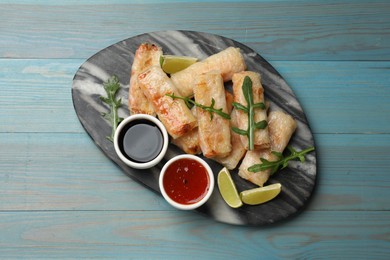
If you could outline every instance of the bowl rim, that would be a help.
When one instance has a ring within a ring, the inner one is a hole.
[[[167,151],[169,142],[169,137],[166,129],[164,125],[156,117],[146,114],[135,114],[127,117],[119,123],[114,135],[114,148],[116,153],[121,160],[127,165],[133,168],[140,169],[145,169],[153,167],[161,161],[165,155]],[[141,163],[132,161],[125,157],[119,147],[119,135],[123,128],[131,122],[136,120],[146,120],[156,125],[160,130],[163,136],[163,145],[161,150],[159,154],[152,160],[147,162]]]
[[[211,196],[214,190],[215,178],[213,172],[211,168],[207,162],[201,158],[195,155],[189,154],[181,154],[174,157],[167,161],[163,167],[160,172],[159,181],[159,185],[160,191],[164,198],[169,204],[178,209],[185,210],[190,210],[195,209],[201,206],[207,202]],[[209,189],[206,194],[202,199],[195,203],[191,204],[181,204],[171,199],[166,192],[163,184],[163,180],[167,169],[172,163],[182,159],[191,159],[195,160],[200,163],[204,166],[209,177]]]

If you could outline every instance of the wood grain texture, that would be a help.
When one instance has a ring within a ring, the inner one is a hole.
[[[270,63],[281,73],[293,90],[307,115],[308,120],[314,133],[390,133],[390,126],[385,119],[390,113],[390,85],[389,62],[376,62],[362,61],[358,62],[330,61],[275,61]],[[0,105],[1,132],[84,132],[74,111],[71,96],[71,87],[74,74],[84,61],[83,59],[38,59],[0,59],[0,88],[3,99]]]
[[[385,0],[302,1],[268,0],[249,1],[135,0],[78,0],[62,1],[28,0],[5,0],[0,3],[0,246],[0,259],[40,258],[176,259],[387,259],[390,254],[389,169],[390,125],[389,120],[390,2]],[[280,224],[256,229],[219,224],[192,212],[181,212],[169,207],[162,198],[126,176],[97,149],[81,126],[73,109],[70,90],[74,73],[87,58],[109,45],[141,33],[168,29],[184,29],[219,34],[244,43],[266,58],[283,76],[293,89],[305,111],[314,133],[318,156],[318,183],[313,197],[306,209],[296,217]]]
[[[2,133],[0,137],[1,148],[0,153],[1,176],[0,189],[1,202],[0,207],[2,211],[16,210],[20,211],[69,210],[172,210],[161,197],[135,182],[127,176],[98,150],[95,145],[86,134],[48,133]],[[349,134],[336,135],[324,134],[317,134],[315,137],[319,161],[317,188],[307,210],[390,210],[388,199],[390,195],[388,171],[390,167],[390,156],[388,149],[390,142],[390,135],[371,135]]]
[[[145,187],[133,181],[123,174],[120,169],[108,160],[90,139],[86,133],[80,134],[21,133],[19,134],[0,134],[1,145],[0,154],[1,175],[0,190],[1,203],[0,210],[109,210],[128,209],[139,210],[168,208],[158,194],[151,192],[146,192]]]
[[[316,258],[337,259],[341,257],[349,259],[388,259],[390,216],[388,212],[306,212],[290,222],[267,228],[246,228],[220,224],[213,224],[205,219],[187,212],[155,211],[156,212],[129,211],[55,211],[53,212],[26,212],[22,213],[8,212],[0,212],[2,232],[7,231],[8,237],[0,236],[0,255],[5,258],[13,257],[22,258],[42,257],[49,258],[77,258],[164,259],[258,259],[259,257],[267,259],[311,259]]]
[[[0,57],[11,58],[87,58],[98,51],[123,39],[147,32],[179,29],[201,31],[222,35],[246,44],[269,60],[390,60],[390,18],[388,14],[390,7],[389,1],[318,1],[314,2],[300,1],[287,1],[231,2],[195,1],[176,3],[154,1],[148,4],[132,3],[101,4],[96,5],[88,0],[76,5],[40,4],[0,4]],[[23,14],[23,19],[18,18]]]

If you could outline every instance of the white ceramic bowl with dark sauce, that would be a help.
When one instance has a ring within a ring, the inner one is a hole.
[[[132,168],[143,169],[151,168],[160,162],[166,153],[167,151],[169,140],[167,131],[163,124],[155,117],[145,114],[135,114],[124,119],[118,126],[115,132],[114,139],[114,147],[117,154],[122,161]]]

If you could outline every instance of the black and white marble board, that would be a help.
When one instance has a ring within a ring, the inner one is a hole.
[[[298,127],[290,142],[292,146],[300,150],[314,145],[314,140],[304,112],[301,107],[292,90],[281,76],[264,58],[248,47],[236,41],[216,35],[191,31],[160,31],[140,35],[123,40],[100,51],[83,63],[73,78],[72,95],[75,110],[83,127],[103,153],[114,162],[129,176],[140,182],[153,191],[160,193],[158,183],[159,172],[165,162],[176,155],[183,152],[171,144],[164,159],[156,167],[146,170],[137,170],[129,167],[122,163],[115,153],[113,144],[105,138],[111,133],[111,126],[100,114],[108,111],[107,106],[100,101],[99,96],[104,95],[103,82],[115,74],[119,79],[122,86],[117,96],[122,98],[122,107],[118,110],[121,117],[129,116],[127,105],[130,71],[136,49],[141,43],[150,42],[162,47],[164,54],[191,56],[203,59],[230,46],[235,46],[240,48],[244,56],[248,69],[261,73],[263,86],[265,90],[265,98],[270,101],[270,109],[281,109],[292,115],[298,121]],[[306,163],[290,162],[288,167],[273,175],[267,184],[282,183],[282,192],[273,200],[264,204],[253,206],[245,205],[237,209],[230,208],[223,200],[216,186],[213,195],[207,203],[196,211],[216,221],[239,225],[249,225],[258,226],[278,222],[298,213],[307,204],[315,186],[317,172],[315,151],[306,156]],[[239,191],[254,188],[254,185],[240,178],[235,170],[231,172]],[[212,168],[216,177],[222,166],[211,160],[206,159]]]

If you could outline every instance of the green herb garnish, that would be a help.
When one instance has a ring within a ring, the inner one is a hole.
[[[259,122],[254,122],[254,113],[256,108],[265,109],[265,105],[261,102],[255,104],[253,100],[252,81],[250,77],[246,76],[243,82],[242,89],[244,97],[247,103],[247,107],[239,103],[235,102],[232,104],[236,109],[241,110],[248,114],[248,129],[240,129],[236,127],[232,127],[232,130],[236,133],[242,135],[246,135],[248,138],[249,150],[254,150],[254,133],[255,129],[262,129],[266,128],[268,124],[266,120],[263,120]]]
[[[221,107],[218,109],[214,108],[215,102],[214,98],[212,98],[210,106],[206,106],[198,103],[193,100],[190,98],[186,97],[176,96],[173,94],[166,94],[166,96],[168,96],[174,99],[180,99],[184,101],[189,108],[193,107],[191,106],[196,106],[210,113],[210,120],[214,119],[213,118],[213,114],[215,113],[222,117],[222,118],[229,119],[230,119],[230,115],[226,113],[223,112]]]
[[[279,168],[282,169],[286,168],[288,166],[288,162],[297,158],[302,162],[306,161],[304,155],[316,149],[314,147],[310,147],[301,151],[296,151],[293,147],[289,146],[287,147],[290,152],[290,153],[287,157],[283,156],[283,154],[278,152],[273,151],[271,152],[279,158],[275,161],[268,161],[268,160],[264,158],[260,158],[260,159],[262,163],[253,165],[247,169],[250,172],[255,172],[264,171],[270,169],[271,169],[271,175],[278,171]]]
[[[112,129],[111,136],[106,136],[106,138],[112,142],[113,142],[115,131],[118,125],[123,119],[118,116],[118,109],[121,105],[121,98],[119,99],[115,99],[117,93],[120,87],[119,79],[114,75],[105,82],[103,83],[104,89],[107,93],[107,97],[100,96],[100,99],[109,106],[109,113],[101,113],[102,116],[111,123],[112,127]]]

